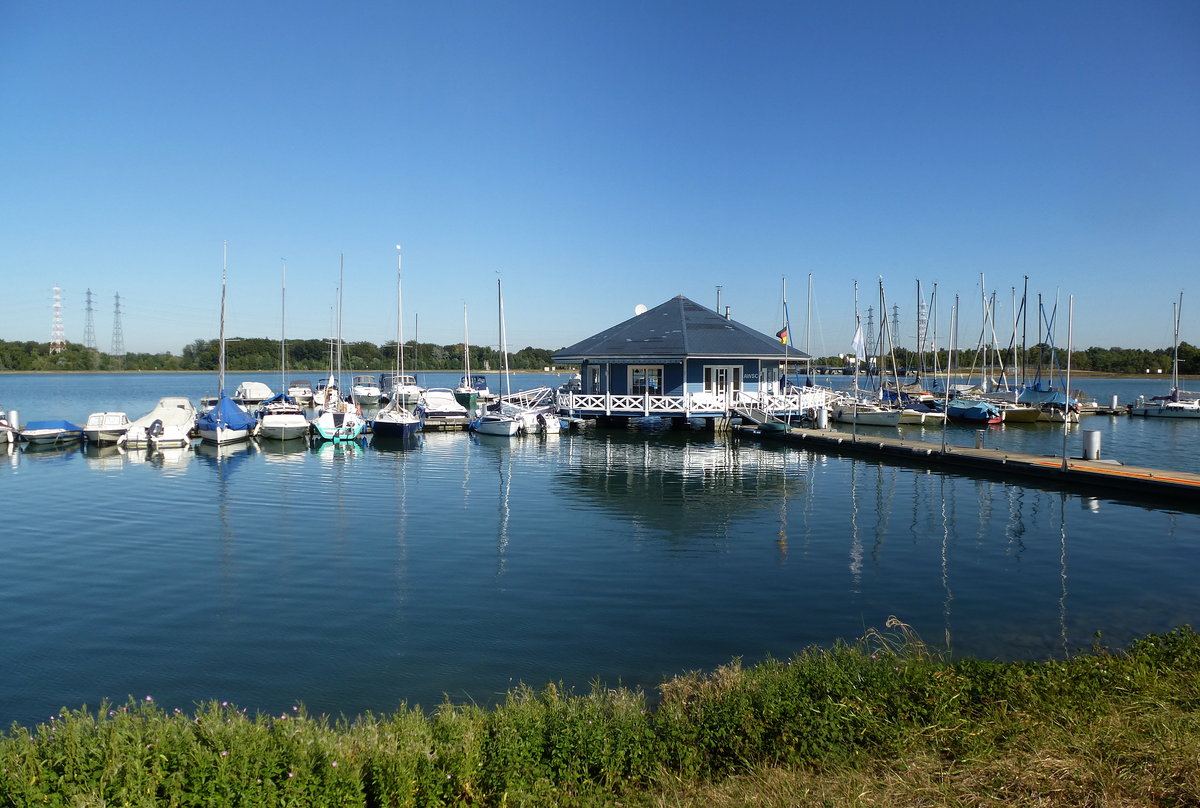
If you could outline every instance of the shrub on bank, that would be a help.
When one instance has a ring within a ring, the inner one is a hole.
[[[1138,640],[1124,653],[1100,649],[1061,661],[1010,664],[975,660],[947,662],[930,653],[902,624],[889,622],[890,634],[870,633],[859,645],[807,650],[788,660],[768,660],[746,669],[736,661],[709,674],[690,673],[662,684],[660,704],[650,710],[643,692],[595,686],[584,695],[555,686],[516,689],[494,709],[445,703],[430,714],[404,706],[386,717],[367,714],[351,721],[309,716],[301,707],[280,715],[250,715],[229,704],[207,703],[191,714],[162,708],[148,700],[64,712],[31,729],[15,725],[0,740],[0,805],[443,806],[447,805],[600,804],[619,794],[626,804],[653,793],[665,782],[711,782],[766,766],[799,767],[812,772],[854,769],[899,760],[991,761],[1028,752],[1029,739],[1062,736],[1115,717],[1140,728],[1168,715],[1200,741],[1200,637],[1188,627]],[[1194,771],[1167,783],[1179,805],[1200,800]],[[1110,741],[1113,760],[1120,760],[1124,744],[1134,760],[1139,740],[1118,735]]]

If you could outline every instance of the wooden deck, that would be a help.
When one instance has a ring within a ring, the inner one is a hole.
[[[739,434],[769,441],[784,441],[812,448],[842,453],[880,456],[907,462],[990,476],[1022,477],[1085,490],[1102,489],[1104,493],[1167,499],[1200,510],[1200,474],[1125,465],[1113,461],[1067,458],[1065,468],[1062,456],[1024,454],[997,449],[975,448],[947,445],[944,452],[941,444],[908,440],[892,437],[855,435],[842,431],[793,428],[783,432],[759,432],[751,427],[741,427]]]

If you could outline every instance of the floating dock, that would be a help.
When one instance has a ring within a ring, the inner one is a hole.
[[[1109,460],[1085,460],[1081,458],[1067,458],[1065,465],[1062,456],[1027,454],[994,449],[945,445],[869,434],[793,427],[783,431],[761,431],[755,427],[742,426],[737,434],[767,441],[778,441],[831,452],[888,458],[907,463],[1002,478],[1020,477],[1030,480],[1035,479],[1081,491],[1104,489],[1108,494],[1119,493],[1126,498],[1136,496],[1171,500],[1200,509],[1200,474],[1125,465]]]

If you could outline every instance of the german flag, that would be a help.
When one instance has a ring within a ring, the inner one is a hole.
[[[787,345],[788,341],[789,334],[787,326],[784,326],[781,330],[776,333],[776,337],[780,340],[781,344]]]

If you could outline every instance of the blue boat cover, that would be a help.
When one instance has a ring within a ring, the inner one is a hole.
[[[68,421],[60,419],[52,420],[32,421],[25,424],[22,430],[40,430],[59,429],[67,431],[82,432],[83,428]]]
[[[250,429],[255,423],[254,417],[242,409],[226,395],[222,393],[216,405],[197,419],[197,424],[200,429],[215,429],[218,425],[222,425],[226,428],[235,430]]]

